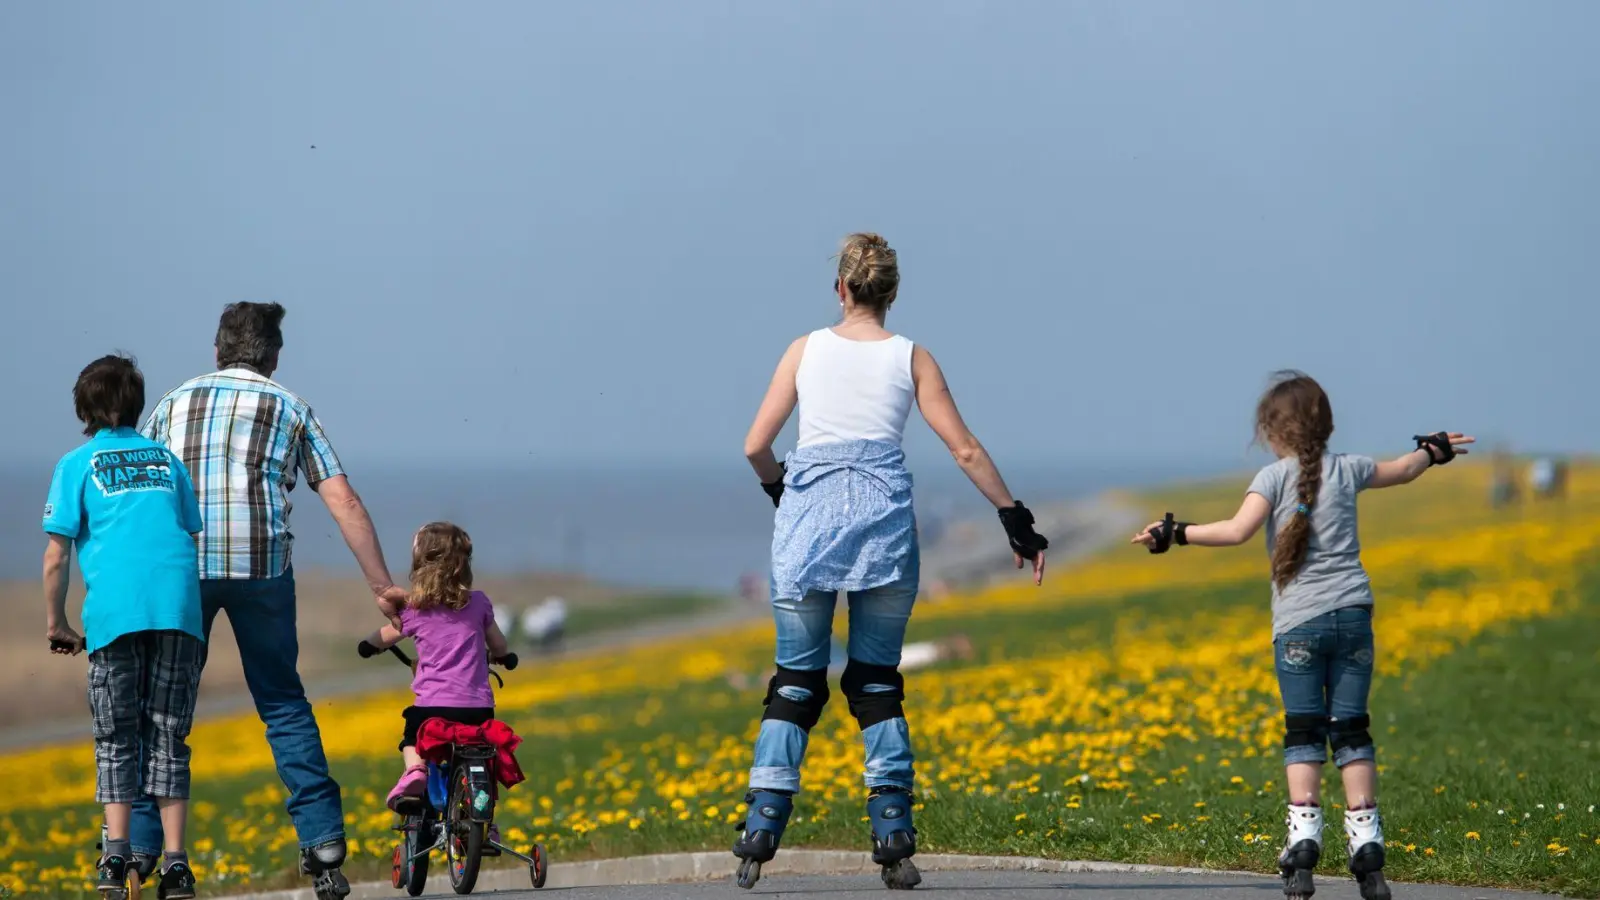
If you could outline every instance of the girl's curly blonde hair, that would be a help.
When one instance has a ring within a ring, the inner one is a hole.
[[[473,549],[470,537],[462,528],[450,522],[434,522],[421,527],[415,537],[410,575],[411,587],[408,604],[412,609],[425,610],[441,605],[457,610],[463,609],[469,601],[473,582],[471,563]]]

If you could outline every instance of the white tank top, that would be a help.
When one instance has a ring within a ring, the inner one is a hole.
[[[795,378],[798,397],[798,446],[871,439],[900,445],[915,393],[911,365],[914,342],[898,334],[881,341],[856,341],[841,337],[828,327],[810,333]]]

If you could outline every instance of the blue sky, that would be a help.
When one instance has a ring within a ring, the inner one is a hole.
[[[11,325],[0,333],[0,371],[13,460],[49,460],[77,441],[68,389],[84,362],[118,347],[140,357],[153,394],[208,367],[217,312],[232,299],[281,300],[290,310],[281,380],[312,400],[345,455],[406,465],[735,460],[772,366],[792,337],[832,321],[830,254],[849,230],[878,229],[901,251],[904,285],[891,321],[943,362],[967,419],[1001,461],[1243,459],[1255,396],[1273,368],[1306,368],[1331,390],[1343,448],[1400,452],[1417,429],[1458,428],[1531,446],[1584,450],[1600,444],[1584,360],[1596,330],[1600,219],[1599,3],[1279,3],[684,2],[9,4],[0,7],[0,288]]]

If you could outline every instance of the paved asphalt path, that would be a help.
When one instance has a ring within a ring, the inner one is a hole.
[[[910,893],[888,893],[875,875],[825,876],[774,875],[763,878],[751,891],[743,891],[727,881],[680,884],[548,888],[538,891],[494,891],[495,900],[661,900],[734,900],[746,897],[805,898],[809,900],[859,900],[866,897],[903,897],[924,894],[968,900],[1123,900],[1276,900],[1284,895],[1278,878],[1224,873],[1200,875],[1161,873],[1148,874],[1003,871],[925,871],[923,884]],[[1442,885],[1391,885],[1396,900],[1528,900],[1547,895]],[[1359,900],[1359,893],[1352,878],[1318,877],[1316,900]]]

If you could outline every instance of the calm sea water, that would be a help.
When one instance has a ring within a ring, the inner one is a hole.
[[[372,513],[391,566],[398,570],[406,566],[411,532],[426,520],[455,520],[473,534],[479,571],[504,573],[537,570],[577,571],[606,582],[628,585],[722,591],[733,591],[742,572],[765,572],[773,511],[748,468],[737,462],[723,466],[682,466],[656,469],[568,466],[513,469],[442,470],[419,467],[363,468],[351,477]],[[1155,467],[1062,465],[1058,466],[1007,466],[1005,474],[1014,491],[1030,505],[1085,496],[1107,488],[1213,473],[1226,466]],[[51,470],[48,465],[0,471],[0,578],[37,578],[43,541],[38,522]],[[946,455],[934,460],[912,460],[921,527],[935,533],[943,522],[994,515],[991,509]],[[296,565],[358,573],[328,514],[314,494],[302,485],[293,492]]]

